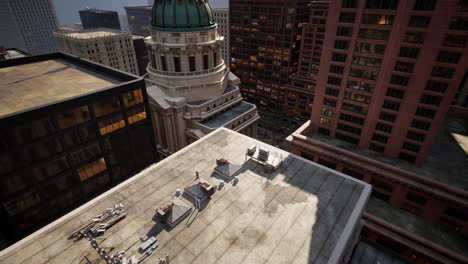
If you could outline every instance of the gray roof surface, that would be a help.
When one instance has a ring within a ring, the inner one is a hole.
[[[177,197],[174,197],[173,201],[174,205],[172,209],[168,218],[168,220],[172,223],[176,222],[176,221],[191,209],[192,208],[183,201]]]
[[[370,186],[362,182],[227,129],[221,128],[112,189],[0,253],[0,262],[9,264],[28,263],[40,264],[45,263],[84,263],[83,256],[97,264],[104,263],[86,239],[75,242],[66,239],[72,231],[105,209],[117,203],[123,203],[128,215],[96,239],[102,247],[116,251],[127,250],[126,256],[141,256],[137,251],[140,244],[139,239],[142,235],[156,236],[160,246],[144,263],[152,263],[165,254],[169,254],[172,263],[308,263],[326,263],[335,252],[342,252],[341,248],[352,235],[351,229],[358,224],[370,193]],[[245,151],[252,144],[280,153],[286,158],[282,166],[273,173],[266,173],[261,165],[248,160],[239,176],[239,182],[235,185],[228,183],[214,194],[202,211],[194,211],[178,225],[170,230],[159,228],[161,224],[155,218],[156,210],[161,207],[176,190],[193,182],[195,171],[200,171],[200,176],[213,182],[211,176],[216,165],[216,158],[222,157],[236,163],[243,164]]]
[[[211,128],[217,128],[221,127],[239,116],[255,108],[255,105],[242,101],[234,107],[227,110],[226,111],[216,115],[207,120],[200,122],[204,125]]]
[[[382,264],[407,264],[410,262],[404,261],[401,257],[393,255],[386,251],[384,251],[368,243],[361,240],[357,245],[350,262],[350,264],[377,264],[375,263]]]
[[[394,158],[390,158],[379,153],[372,151],[358,148],[357,146],[343,141],[318,134],[308,134],[309,137],[340,148],[396,167],[416,174],[417,175],[429,178],[460,189],[468,190],[468,177],[466,177],[466,172],[468,161],[468,156],[449,132],[455,132],[464,135],[468,135],[468,120],[453,118],[448,118],[445,123],[433,145],[425,163],[420,167],[408,162]]]
[[[410,213],[393,207],[387,203],[372,197],[371,197],[367,205],[366,212],[376,216],[396,226],[406,230],[411,233],[421,237],[429,241],[437,241],[438,244],[459,254],[464,256],[468,256],[468,239],[459,233],[447,229],[437,224],[421,218]]]

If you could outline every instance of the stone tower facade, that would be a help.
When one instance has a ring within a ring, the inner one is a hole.
[[[256,137],[256,123],[259,118],[256,106],[243,101],[238,86],[240,81],[227,67],[222,57],[222,52],[224,37],[218,32],[218,25],[214,22],[212,12],[208,2],[204,0],[184,1],[174,1],[158,0],[153,7],[153,16],[151,28],[151,36],[146,39],[150,61],[147,69],[148,73],[147,83],[158,146],[158,150],[162,155],[167,156],[184,147],[220,127],[225,127],[242,133],[252,137]]]

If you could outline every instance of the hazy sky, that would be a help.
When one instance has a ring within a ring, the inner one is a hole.
[[[148,1],[146,0],[53,0],[56,10],[59,21],[59,24],[63,25],[68,24],[79,23],[80,21],[78,11],[87,7],[108,10],[116,11],[121,14],[125,14],[124,6],[141,5],[147,5]],[[229,0],[210,0],[211,7],[228,7]]]

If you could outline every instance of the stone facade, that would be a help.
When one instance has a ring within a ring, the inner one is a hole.
[[[137,75],[139,74],[133,41],[133,37],[130,33],[106,29],[98,29],[94,30],[88,30],[76,32],[55,32],[54,34],[59,50],[63,52],[67,53],[112,67],[113,68]]]
[[[238,87],[239,79],[231,73],[222,58],[222,52],[224,37],[220,35],[217,28],[196,31],[178,32],[157,31],[153,29],[151,37],[146,39],[150,59],[150,63],[147,69],[148,73],[147,84],[151,107],[158,145],[158,151],[166,157],[220,127],[226,127],[252,137],[256,137],[256,122],[259,118],[256,106],[243,101]]]

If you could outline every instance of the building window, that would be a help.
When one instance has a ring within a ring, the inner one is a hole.
[[[360,114],[364,114],[363,115],[367,114],[367,110],[368,111],[366,107],[359,106],[352,104],[347,103],[343,103],[342,105],[342,109],[345,110],[353,112]]]
[[[61,129],[65,129],[71,127],[72,127],[90,120],[90,116],[88,106],[85,105],[74,109],[59,113],[57,117],[58,124]]]
[[[385,100],[382,107],[388,109],[396,111],[399,111],[400,105],[400,103],[392,101],[386,100]]]
[[[143,103],[143,97],[141,89],[137,89],[124,94],[123,95],[123,99],[125,107],[129,107],[140,103]]]
[[[363,39],[380,40],[388,40],[390,33],[388,30],[384,30],[368,29],[360,29],[359,34],[359,38]]]
[[[110,97],[110,98],[103,100],[93,104],[93,107],[95,114],[96,117],[100,117],[117,111],[120,111],[121,108],[119,99],[116,97]]]
[[[174,71],[177,72],[181,72],[181,66],[180,57],[174,57]]]
[[[403,147],[403,149],[409,150],[409,151],[417,153],[420,151],[421,146],[419,145],[413,144],[408,142],[404,142]]]
[[[336,65],[330,65],[330,73],[341,74],[343,74],[344,70],[344,67]]]
[[[347,54],[337,53],[332,53],[332,61],[342,62],[346,62]]]
[[[343,141],[354,144],[358,144],[359,140],[359,139],[337,132],[335,135],[336,138]]]
[[[345,96],[344,97],[345,99],[355,101],[355,102],[369,104],[370,102],[370,97],[365,95],[360,94],[351,92],[345,92]]]
[[[336,37],[337,36],[342,36],[351,37],[352,35],[352,27],[345,27],[339,26],[341,27],[337,27]]]
[[[355,13],[343,12],[341,12],[340,15],[339,22],[344,23],[354,23],[355,19]]]
[[[420,99],[420,103],[423,104],[425,104],[439,106],[443,99],[441,96],[430,95],[428,94],[423,94]]]
[[[104,158],[102,158],[98,160],[81,168],[77,169],[77,172],[79,176],[81,181],[85,181],[85,180],[94,176],[106,170],[107,168]]]
[[[189,70],[192,72],[196,71],[196,61],[195,56],[189,56]]]
[[[324,98],[324,105],[332,107],[336,107],[336,105],[337,101],[332,99],[326,98]]]
[[[40,198],[37,192],[36,192],[31,191],[24,194],[18,196],[14,199],[6,202],[3,202],[3,205],[6,210],[10,216],[13,216],[18,214],[40,203]]]
[[[372,140],[377,141],[383,143],[385,143],[385,145],[388,141],[388,137],[384,135],[378,134],[373,134]]]
[[[329,76],[327,82],[329,84],[333,85],[340,86],[341,84],[342,79],[340,78]]]
[[[397,61],[395,65],[395,66],[394,70],[397,71],[403,72],[412,73],[414,69],[414,63],[410,63],[406,62]]]
[[[369,67],[373,67],[380,68],[382,60],[377,58],[366,57],[360,56],[353,56],[353,64],[365,66]]]
[[[349,46],[349,41],[345,40],[335,40],[334,47],[336,49],[340,49],[347,50]]]
[[[381,123],[377,123],[375,129],[381,131],[388,133],[391,133],[393,128],[392,126],[385,124]]]
[[[146,106],[140,105],[142,106],[137,106],[137,107],[132,109],[127,112],[128,120],[129,124],[132,124],[141,120],[143,120],[147,118],[145,107]]]
[[[426,131],[430,130],[431,124],[430,122],[423,121],[415,119],[412,122],[411,127],[423,130],[427,130]]]
[[[326,95],[335,96],[333,97],[338,97],[339,93],[340,90],[338,89],[330,88],[326,88]]]
[[[403,38],[403,42],[410,43],[414,43],[419,44],[424,43],[425,36],[425,32],[416,32],[413,31],[409,32],[405,32],[405,34]]]
[[[459,61],[461,57],[461,53],[457,52],[440,51],[438,56],[437,61],[447,63],[457,64]]]
[[[347,84],[347,88],[368,92],[372,92],[374,89],[374,85],[364,82],[361,81],[349,80]]]
[[[396,75],[392,75],[391,78],[390,83],[403,86],[407,86],[409,82],[410,78],[405,76]]]
[[[324,117],[320,118],[320,125],[324,126],[329,127],[333,126],[333,121],[327,118],[322,118]]]
[[[463,35],[459,35],[447,34],[444,40],[443,46],[452,47],[465,48],[468,36]]]
[[[422,107],[418,107],[416,113],[417,116],[426,117],[424,118],[434,119],[435,115],[436,115],[437,111],[433,109],[430,109]]]
[[[413,58],[417,58],[419,53],[419,48],[403,47],[401,47],[400,50],[399,55],[400,57]]]
[[[359,42],[356,46],[356,51],[359,52],[375,54],[382,55],[384,54],[386,46],[381,44]]]
[[[366,9],[378,9],[393,10],[397,9],[398,4],[398,0],[367,0],[366,3]]]
[[[203,66],[204,70],[207,70],[209,68],[208,55],[209,54],[205,54],[204,56],[203,54]]]
[[[431,76],[444,78],[451,79],[456,69],[452,68],[438,66],[434,66],[432,70]]]
[[[347,114],[342,113],[341,115],[340,113],[340,120],[341,120],[353,123],[359,125],[363,125],[364,123],[364,119],[362,118]]]
[[[424,142],[426,137],[426,135],[424,134],[419,133],[412,131],[408,131],[408,132],[406,136],[407,138],[421,142]]]
[[[358,0],[342,0],[342,8],[357,8],[358,6]]]
[[[322,108],[322,112],[321,112],[323,116],[334,117],[335,115],[335,111],[331,109],[327,108]]]
[[[468,214],[451,207],[447,207],[444,211],[444,215],[451,217],[463,222],[467,220],[468,218]]]
[[[416,157],[412,155],[402,152],[401,152],[398,157],[399,159],[412,163],[414,163],[416,159]]]
[[[373,143],[371,143],[369,147],[369,151],[370,150],[380,153],[384,153],[385,149],[385,147],[381,145]]]
[[[421,11],[430,11],[434,10],[435,6],[437,1],[435,0],[416,0],[414,8],[414,10]]]
[[[436,92],[445,93],[448,88],[448,83],[441,82],[432,80],[429,80],[426,85],[425,90],[432,91]]]
[[[359,135],[361,135],[361,130],[362,129],[358,128],[344,124],[340,123],[339,122],[337,128],[343,131],[354,134]]]
[[[122,114],[119,113],[119,114],[109,117],[98,122],[98,124],[99,130],[101,135],[104,135],[120,129],[124,127],[125,127],[125,122]]]
[[[404,97],[405,91],[403,90],[390,87],[387,90],[386,96],[402,99]]]
[[[431,17],[429,16],[411,16],[410,19],[408,26],[410,27],[425,28],[429,27],[430,21],[431,21]]]
[[[350,169],[345,167],[343,170],[343,173],[357,179],[362,180],[363,180],[364,176],[363,174]]]
[[[426,198],[420,195],[413,192],[408,192],[405,197],[407,201],[408,200],[409,201],[420,205],[423,206],[426,204],[427,200]]]
[[[464,17],[454,17],[452,20],[450,27],[450,29],[455,30],[468,30],[468,18]]]
[[[318,163],[319,164],[320,164],[331,169],[335,170],[336,168],[336,164],[332,162],[325,160],[321,158],[319,158]]]
[[[350,76],[365,79],[372,80],[376,80],[377,78],[378,73],[373,71],[365,70],[361,69],[351,68],[350,74],[349,74]]]
[[[213,65],[214,67],[218,65],[218,54],[215,50],[213,53]]]
[[[396,119],[396,115],[389,113],[385,112],[381,112],[379,116],[379,119],[390,122],[394,123]]]
[[[160,57],[162,66],[162,71],[167,71],[167,64],[166,57],[164,56],[162,56]]]
[[[326,128],[319,127],[318,132],[318,133],[326,136],[330,136],[331,131],[328,129],[324,129]]]
[[[362,24],[381,25],[392,25],[393,23],[394,16],[393,15],[373,14],[363,14],[362,20]]]

